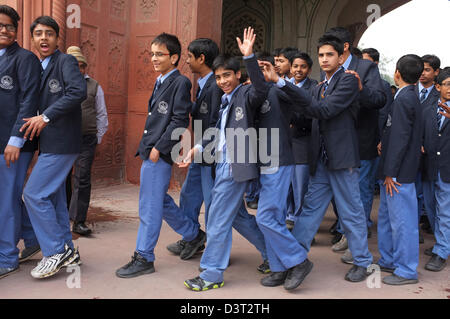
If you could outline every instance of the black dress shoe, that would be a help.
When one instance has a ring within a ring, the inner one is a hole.
[[[285,272],[281,272],[273,273],[270,275],[266,277],[261,280],[261,284],[266,287],[275,287],[280,286],[284,284],[288,273],[286,270]]]
[[[365,280],[371,274],[367,272],[367,268],[365,267],[354,265],[346,275],[344,279],[350,282],[361,282]]]
[[[19,254],[19,263],[21,263],[25,262],[29,260],[34,256],[41,251],[41,249],[39,245],[38,246],[30,247],[25,247]]]
[[[192,258],[195,254],[203,248],[204,250],[204,246],[206,242],[206,233],[200,229],[198,234],[196,238],[190,242],[186,242],[185,246],[181,252],[179,257],[183,260],[188,260]]]
[[[75,222],[73,225],[72,232],[73,232],[82,236],[89,236],[92,232],[92,230],[88,227],[86,226],[84,222]]]
[[[179,240],[178,242],[171,244],[167,246],[167,250],[176,255],[179,256],[184,248],[186,244],[186,241],[182,240]]]
[[[303,282],[306,277],[311,271],[313,268],[313,263],[306,259],[304,262],[292,268],[288,271],[288,274],[286,279],[284,283],[284,288],[287,290],[293,290],[297,288]]]
[[[147,274],[155,273],[154,262],[149,262],[143,257],[139,253],[135,252],[134,255],[129,263],[116,271],[116,276],[120,278],[132,278]]]
[[[435,254],[433,254],[433,255],[427,264],[426,263],[425,269],[430,271],[437,272],[442,271],[446,266],[446,260]]]

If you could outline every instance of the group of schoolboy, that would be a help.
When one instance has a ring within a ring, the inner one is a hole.
[[[348,246],[344,261],[353,265],[344,277],[349,282],[365,281],[374,262],[367,246],[375,181],[380,181],[380,206],[378,216],[378,247],[381,257],[376,263],[382,271],[390,273],[382,282],[391,286],[418,283],[419,243],[419,208],[416,189],[419,174],[422,183],[424,204],[437,244],[428,252],[432,256],[425,269],[437,272],[445,268],[450,249],[450,163],[449,128],[450,71],[436,65],[434,56],[419,57],[411,54],[403,57],[396,63],[395,82],[400,87],[393,100],[390,86],[382,81],[378,70],[376,49],[363,50],[365,60],[352,54],[352,40],[349,32],[342,28],[331,29],[320,38],[317,46],[321,75],[320,83],[309,78],[314,63],[307,54],[291,48],[277,51],[274,55],[253,52],[256,36],[252,28],[247,28],[237,42],[249,80],[244,84],[240,58],[219,54],[219,47],[210,39],[195,39],[187,49],[187,64],[198,77],[195,96],[191,98],[192,83],[176,69],[183,52],[177,36],[164,33],[154,38],[151,48],[152,64],[159,74],[148,105],[148,115],[137,154],[142,160],[139,205],[140,222],[135,251],[131,261],[116,271],[118,278],[131,278],[155,272],[155,250],[163,220],[183,238],[166,249],[186,261],[202,251],[198,276],[183,282],[186,287],[197,292],[224,287],[224,271],[229,267],[233,228],[255,246],[263,259],[257,270],[266,275],[260,282],[265,287],[283,286],[287,290],[297,289],[314,267],[307,254],[330,203],[334,202],[339,220],[337,226]],[[2,6],[0,12],[0,89],[2,108],[0,176],[3,182],[0,205],[0,277],[8,275],[18,270],[18,240],[25,237],[25,219],[36,237],[44,257],[32,272],[34,279],[54,276],[62,268],[81,264],[80,254],[73,246],[64,188],[65,180],[80,151],[81,127],[81,104],[86,98],[86,83],[79,71],[76,58],[57,51],[58,26],[50,17],[40,17],[31,27],[32,40],[42,62],[15,42],[18,18]],[[177,205],[168,192],[173,164],[189,170]],[[256,216],[247,212],[244,197],[255,180],[259,192]],[[191,120],[195,134],[193,148],[178,152],[182,131],[188,128]],[[38,136],[40,155],[24,189],[25,176]],[[205,230],[201,229],[199,216],[203,203],[205,208]],[[8,46],[7,37],[15,39]]]

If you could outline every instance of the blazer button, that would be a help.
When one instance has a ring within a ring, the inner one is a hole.
[[[437,152],[437,155],[440,156],[441,154],[441,152]]]
[[[151,116],[153,114],[151,112],[147,115]]]
[[[148,131],[146,130],[145,129],[144,134],[148,134]]]
[[[439,134],[438,137],[442,137],[442,134]]]

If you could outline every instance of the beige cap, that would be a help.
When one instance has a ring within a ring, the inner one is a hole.
[[[69,54],[73,56],[77,59],[77,61],[85,64],[88,65],[87,60],[83,54],[82,53],[80,48],[76,46],[72,46],[67,49],[67,54]]]

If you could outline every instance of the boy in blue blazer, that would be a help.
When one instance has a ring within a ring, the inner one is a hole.
[[[55,20],[50,17],[44,16],[36,19],[32,24],[30,29],[33,43],[39,54],[43,70],[41,80],[39,106],[39,116],[25,119],[26,122],[22,128],[25,133],[24,137],[33,140],[39,135],[40,155],[26,186],[24,190],[24,200],[30,215],[30,219],[40,245],[44,257],[38,265],[31,273],[34,278],[41,279],[55,275],[61,268],[80,261],[79,252],[74,249],[66,201],[65,180],[75,161],[80,151],[81,141],[81,104],[86,98],[87,90],[85,81],[78,68],[78,63],[74,57],[63,53],[58,50],[57,45],[59,34],[59,27]]]
[[[312,97],[309,92],[288,82],[284,89],[292,94],[295,103],[303,108],[304,114],[313,118],[311,138],[311,155],[309,161],[311,177],[301,214],[293,230],[293,234],[305,249],[309,250],[314,237],[326,212],[330,200],[334,197],[338,208],[345,233],[348,237],[349,248],[354,258],[354,265],[345,276],[346,281],[359,282],[365,280],[368,275],[367,268],[372,264],[372,256],[368,250],[366,218],[360,197],[359,182],[359,172],[360,162],[357,133],[355,124],[357,118],[358,106],[357,101],[361,85],[355,76],[347,73],[342,69],[344,46],[338,37],[331,36],[324,36],[319,40],[318,51],[320,65],[325,74],[325,81],[314,89]]]
[[[243,202],[243,196],[250,181],[259,178],[256,154],[256,133],[254,129],[254,121],[256,109],[263,104],[267,96],[268,86],[258,65],[252,50],[256,37],[252,28],[244,30],[244,42],[238,41],[252,85],[240,86],[240,64],[237,59],[220,56],[215,60],[213,67],[217,83],[224,93],[215,132],[213,142],[208,139],[204,140],[188,153],[185,160],[186,165],[202,153],[205,160],[211,162],[211,158],[216,164],[216,174],[207,226],[208,244],[203,254],[200,265],[202,272],[198,277],[184,281],[185,286],[194,291],[203,291],[224,287],[223,273],[228,266],[232,242],[232,227],[238,222],[242,228],[247,229],[247,234],[252,235],[259,244],[254,245],[265,251],[264,236],[258,228],[254,218],[247,213],[245,219],[240,212]],[[240,131],[244,137],[244,143],[236,143],[240,135]],[[215,156],[210,153],[214,149]]]
[[[398,285],[413,284],[418,282],[417,268],[419,260],[419,233],[418,226],[416,189],[415,185],[421,154],[422,126],[422,111],[420,102],[415,90],[415,85],[423,71],[423,63],[417,55],[406,55],[398,61],[394,78],[400,89],[395,96],[391,112],[384,131],[381,144],[380,178],[384,183],[380,190],[380,203],[378,219],[378,246],[381,257],[377,264],[383,269],[393,274],[384,278],[383,283],[390,285]]]
[[[173,199],[168,193],[173,164],[178,154],[172,155],[175,145],[180,142],[172,136],[176,134],[182,134],[189,125],[189,112],[192,106],[191,97],[191,82],[177,70],[181,54],[181,44],[176,36],[164,33],[154,39],[151,46],[152,63],[156,72],[160,73],[148,105],[148,115],[142,139],[137,154],[144,161],[141,167],[139,209],[140,223],[134,255],[129,263],[116,271],[116,276],[120,278],[131,278],[155,272],[154,264],[155,258],[154,250],[158,240],[163,220],[167,222],[174,230],[185,238],[186,243],[181,254],[183,259],[189,259],[205,244],[206,236],[197,223],[187,217],[175,203]]]
[[[450,71],[442,71],[437,78],[435,87],[440,94],[439,98],[430,99],[429,105],[424,109],[423,117],[424,133],[423,142],[424,162],[423,183],[424,199],[426,204],[428,217],[436,238],[436,244],[433,248],[431,258],[424,268],[428,270],[436,272],[444,269],[450,252],[450,165],[450,128],[449,124],[450,118]]]
[[[37,148],[37,144],[23,139],[24,133],[19,131],[24,123],[24,118],[28,118],[37,114],[39,96],[40,76],[40,66],[39,61],[33,53],[20,47],[16,41],[20,17],[14,9],[6,5],[0,5],[0,132],[0,178],[2,185],[0,193],[0,279],[15,272],[19,269],[19,253],[17,246],[20,236],[21,225],[28,220],[28,214],[23,206],[22,195],[26,174],[34,152]]]

